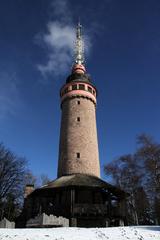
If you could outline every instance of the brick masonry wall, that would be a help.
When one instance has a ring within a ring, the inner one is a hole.
[[[58,177],[70,174],[80,173],[94,175],[100,177],[99,155],[98,151],[97,130],[96,123],[95,104],[89,99],[77,96],[73,98],[69,98],[62,103],[62,109],[61,128],[60,135],[59,156],[58,173]],[[77,153],[80,153],[80,158],[77,157]],[[77,121],[78,116],[80,119],[80,121]],[[77,102],[80,101],[80,104]]]

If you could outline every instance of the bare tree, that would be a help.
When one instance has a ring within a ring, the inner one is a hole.
[[[144,134],[142,134],[137,137],[137,148],[134,154],[130,154],[122,156],[108,164],[107,163],[104,167],[105,174],[112,177],[113,182],[118,186],[122,188],[126,191],[130,193],[132,198],[132,202],[135,207],[136,214],[139,222],[141,224],[157,223],[160,224],[159,205],[160,207],[160,145],[154,141],[151,137]]]
[[[26,162],[24,158],[22,158],[18,157],[9,150],[5,148],[3,144],[0,144],[0,202],[4,200],[6,198],[7,194],[11,192],[17,195],[21,189],[22,184],[23,186],[25,171],[26,173]]]
[[[25,172],[24,179],[24,185],[26,185],[30,184],[35,186],[36,188],[38,185],[37,181],[38,181],[37,177],[34,175],[33,174],[30,170],[28,170]]]
[[[149,198],[152,208],[152,213],[155,223],[160,224],[160,212],[159,208],[160,204],[160,144],[156,143],[153,138],[145,134],[143,134],[137,137],[139,147],[136,153],[137,157],[140,161],[144,163],[145,175],[144,182],[145,186],[145,190]]]
[[[6,216],[10,219],[12,219],[18,212],[18,210],[22,204],[23,194],[25,182],[25,176],[27,172],[26,165],[26,160],[23,158],[17,156],[8,149],[1,143],[0,146],[0,219]]]
[[[40,178],[41,182],[40,185],[43,185],[41,186],[48,184],[50,180],[48,176],[45,174],[41,174]]]

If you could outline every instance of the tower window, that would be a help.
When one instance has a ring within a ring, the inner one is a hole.
[[[80,158],[80,153],[78,153],[80,152],[76,153],[77,158]]]
[[[85,85],[83,84],[79,84],[79,89],[81,90],[85,90]]]
[[[77,117],[77,121],[80,122],[80,117]]]
[[[72,90],[77,90],[77,85],[72,85]]]
[[[92,93],[92,88],[88,86],[88,91]]]
[[[64,93],[67,93],[68,92],[68,88],[69,87],[65,88]]]
[[[77,104],[80,105],[80,101],[78,99]]]

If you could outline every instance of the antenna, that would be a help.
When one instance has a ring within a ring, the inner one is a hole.
[[[80,21],[78,21],[78,23],[76,31],[76,37],[75,52],[75,63],[78,64],[84,64],[84,43],[82,37],[82,24],[81,26]]]

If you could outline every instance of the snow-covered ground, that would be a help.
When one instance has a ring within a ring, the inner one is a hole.
[[[127,227],[93,228],[57,228],[25,229],[0,229],[0,240],[130,240],[128,239],[135,240],[160,240],[160,226],[142,226],[140,227],[135,226],[131,227]]]

